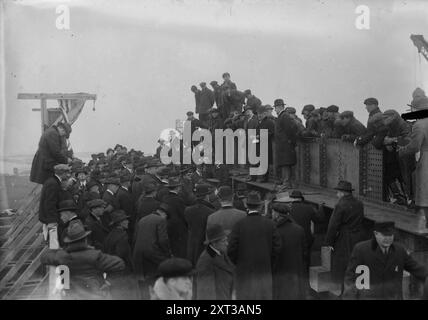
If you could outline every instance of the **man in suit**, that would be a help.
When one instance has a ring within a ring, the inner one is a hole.
[[[109,177],[111,178],[106,179],[105,184],[107,188],[103,195],[102,199],[107,203],[106,211],[108,214],[115,210],[116,210],[120,209],[120,205],[118,200],[117,197],[117,193],[120,187],[120,178],[113,177]]]
[[[48,240],[48,234],[49,236],[49,240],[52,246],[57,247],[59,246],[58,239],[58,235],[57,231],[59,220],[58,208],[60,200],[61,200],[63,191],[61,185],[63,181],[67,180],[70,176],[70,166],[63,164],[54,165],[54,175],[46,179],[42,187],[39,206],[39,220],[43,225],[43,232],[45,240]]]
[[[376,222],[374,226],[373,239],[358,243],[354,248],[346,271],[345,282],[345,288],[344,298],[365,300],[363,299],[399,300],[403,299],[402,289],[403,275],[403,271],[406,271],[420,280],[424,281],[428,274],[428,269],[413,259],[402,245],[394,241],[395,223],[391,221],[385,221],[381,222]]]
[[[92,246],[102,251],[104,247],[104,241],[110,231],[109,224],[111,220],[106,218],[105,212],[107,204],[104,200],[100,199],[96,199],[88,202],[87,204],[90,212],[85,221],[85,225],[91,232],[90,239]]]

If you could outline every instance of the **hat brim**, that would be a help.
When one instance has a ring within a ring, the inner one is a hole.
[[[75,207],[68,207],[64,208],[61,208],[56,211],[59,213],[65,211],[77,211],[77,208]]]
[[[85,238],[90,234],[91,234],[92,231],[85,231],[83,235],[77,238],[73,239],[71,239],[67,236],[65,236],[63,241],[65,242],[63,243],[72,243],[76,242]]]

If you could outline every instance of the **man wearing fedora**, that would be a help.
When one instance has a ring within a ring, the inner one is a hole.
[[[234,266],[227,255],[227,247],[228,245],[227,234],[220,225],[215,224],[208,227],[206,231],[206,239],[204,243],[207,247],[202,253],[197,262],[196,269],[196,300],[230,300],[232,299],[234,276]]]
[[[398,147],[398,156],[402,159],[408,156],[415,156],[416,162],[416,168],[414,173],[415,179],[415,200],[416,212],[419,216],[421,222],[419,227],[423,229],[428,228],[428,118],[424,118],[420,119],[417,119],[413,125],[409,143],[403,147]],[[428,109],[428,97],[426,97],[425,92],[419,88],[414,91],[412,103],[410,104],[412,112]]]
[[[59,203],[58,213],[59,213],[60,218],[60,222],[58,227],[59,243],[62,248],[64,244],[63,240],[65,236],[65,231],[70,223],[72,221],[76,220],[80,220],[76,213],[77,209],[77,205],[76,207],[74,200],[64,200]]]
[[[61,185],[63,181],[68,179],[70,175],[70,166],[63,164],[54,165],[54,175],[46,179],[41,190],[39,206],[39,220],[43,225],[43,232],[45,240],[48,240],[48,234],[52,245],[58,246],[58,236],[57,229],[59,221],[58,207],[62,197],[63,191]]]
[[[332,252],[331,259],[331,268],[332,280],[335,285],[341,288],[341,295],[343,292],[344,277],[351,253],[355,244],[362,240],[363,232],[364,206],[362,202],[353,196],[352,191],[354,190],[350,182],[341,180],[338,184],[336,188],[339,200],[334,209],[329,221],[327,232],[325,238],[325,246],[329,247]]]
[[[420,264],[415,260],[411,256],[402,245],[394,241],[395,225],[394,221],[382,221],[375,222],[373,236],[371,240],[364,241],[355,245],[346,271],[345,282],[345,289],[344,298],[366,300],[364,299],[399,300],[403,300],[403,271],[407,271],[413,276],[422,281],[426,279],[428,272],[427,267]],[[357,270],[357,266],[364,266],[365,270]],[[364,279],[364,281],[358,281],[359,277]]]
[[[87,245],[87,237],[91,232],[85,230],[84,226],[79,220],[75,220],[68,226],[64,240],[66,247],[59,250],[49,249],[41,256],[41,263],[44,265],[54,265],[52,266],[66,265],[70,271],[70,289],[66,290],[66,299],[79,300],[105,299],[109,294],[103,289],[107,287],[103,276],[106,272],[108,277],[115,273],[120,272],[125,269],[125,264],[121,258],[103,253]]]
[[[211,192],[211,186],[207,184],[197,184],[195,187],[196,203],[186,208],[184,212],[184,216],[188,227],[187,254],[187,259],[192,262],[192,265],[195,266],[198,259],[204,248],[205,233],[207,224],[208,217],[214,212],[214,208],[208,200],[208,197]]]
[[[295,122],[284,110],[285,104],[282,99],[275,99],[274,104],[275,110],[278,116],[275,127],[275,132],[276,164],[280,170],[282,178],[282,188],[292,188],[293,168],[297,163],[296,152],[295,147],[296,149],[298,127]]]
[[[104,200],[100,199],[96,199],[88,202],[87,205],[90,212],[85,221],[85,225],[91,232],[90,241],[91,239],[91,245],[98,249],[102,250],[104,246],[104,241],[106,237],[110,231],[109,225],[110,221],[106,215],[106,208],[107,204]]]
[[[221,208],[208,216],[207,223],[207,227],[211,225],[217,224],[221,226],[226,232],[230,233],[236,223],[240,220],[246,217],[246,212],[236,209],[233,204],[233,194],[232,190],[230,186],[221,186],[218,191],[217,195],[220,201]]]
[[[229,238],[228,253],[229,257],[236,267],[236,296],[238,300],[272,300],[272,270],[281,248],[281,239],[277,231],[273,221],[260,215],[263,203],[258,192],[250,192],[248,195],[247,204],[248,212],[246,217],[236,223],[233,228]]]
[[[168,217],[167,221],[168,229],[168,236],[170,240],[172,253],[175,257],[187,258],[187,247],[188,229],[186,221],[184,215],[184,211],[186,206],[182,197],[179,196],[179,188],[181,185],[180,179],[176,178],[169,178],[167,186],[170,192],[163,197],[162,202],[168,205]]]
[[[111,213],[111,219],[110,226],[112,229],[105,239],[103,252],[112,255],[120,257],[125,262],[125,269],[121,272],[109,278],[110,283],[112,284],[111,293],[112,299],[117,300],[121,300],[136,299],[138,290],[136,285],[138,284],[132,274],[133,270],[132,250],[131,249],[127,231],[129,227],[129,217],[124,210],[116,210]]]
[[[307,291],[309,288],[309,283],[305,273],[305,259],[307,255],[307,248],[304,229],[293,221],[290,215],[290,207],[275,202],[272,207],[272,218],[276,225],[278,233],[281,238],[282,245],[275,264],[273,268],[273,300],[301,300],[306,298]]]
[[[194,273],[191,262],[182,258],[171,258],[166,260],[159,265],[158,272],[160,276],[156,281],[151,289],[151,300],[191,300],[193,292],[192,281]]]

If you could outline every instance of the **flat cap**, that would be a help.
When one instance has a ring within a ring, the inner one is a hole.
[[[378,105],[378,100],[375,98],[368,98],[364,100],[364,104],[367,105]]]
[[[162,277],[167,278],[186,277],[194,275],[192,269],[192,264],[189,260],[181,258],[171,258],[164,261],[160,264],[158,268],[158,272]]]
[[[339,107],[335,105],[329,105],[331,106],[327,107],[326,111],[329,112],[333,112],[335,113],[339,111]]]
[[[354,116],[353,112],[351,111],[345,111],[341,113],[340,116],[342,118],[346,118],[344,117],[349,118],[350,118]]]
[[[290,212],[291,211],[289,206],[281,203],[275,203],[272,205],[272,209],[277,212],[281,214],[289,214]]]
[[[88,201],[87,204],[88,208],[93,209],[91,208],[102,207],[106,207],[107,205],[107,204],[104,200],[100,199],[93,199],[95,200]]]
[[[293,107],[286,107],[285,110],[285,112],[292,114],[295,114],[296,113],[296,109]]]
[[[63,164],[58,164],[54,166],[54,170],[56,173],[65,172],[71,171],[71,167],[69,165]]]
[[[306,111],[311,112],[315,110],[315,106],[311,104],[307,104],[309,105],[305,105],[302,110],[302,113]]]
[[[395,228],[395,222],[393,221],[379,221],[374,223],[374,231],[377,231],[383,234],[389,234],[389,235],[393,233]]]

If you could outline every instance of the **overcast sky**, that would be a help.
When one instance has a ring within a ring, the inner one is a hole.
[[[410,34],[424,34],[428,38],[428,1],[403,1],[315,0],[301,1],[165,0],[161,1],[123,0],[46,1],[34,0],[14,1],[2,0],[3,6],[5,66],[6,104],[4,154],[34,154],[40,135],[40,114],[30,110],[39,106],[39,101],[17,100],[18,92],[39,93],[62,93],[85,92],[97,94],[96,111],[92,111],[92,102],[87,102],[83,112],[73,127],[71,142],[75,152],[100,152],[118,143],[150,153],[154,152],[161,129],[175,126],[175,119],[184,119],[186,111],[194,109],[194,98],[189,87],[202,81],[221,80],[221,73],[228,71],[240,90],[250,89],[265,103],[273,104],[274,99],[281,98],[300,112],[303,105],[311,103],[318,107],[337,104],[342,111],[351,109],[364,124],[368,118],[362,101],[369,96],[377,97],[383,110],[393,108],[402,113],[411,99],[411,93],[417,85],[428,90],[428,64],[422,59],[420,67],[415,48],[409,38]],[[70,30],[58,30],[55,26],[55,6],[67,3],[70,7]],[[355,8],[361,4],[370,4],[370,30],[358,30],[355,26],[356,17]]]

